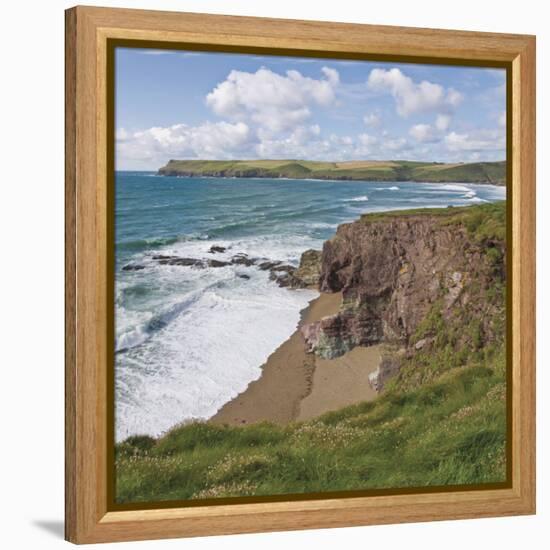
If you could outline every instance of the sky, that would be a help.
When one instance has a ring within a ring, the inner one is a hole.
[[[117,48],[115,56],[115,90],[116,166],[118,170],[156,170],[172,159],[236,159],[277,158],[333,161],[356,160],[412,160],[446,162],[492,161],[505,159],[506,121],[505,69],[378,62],[128,48]]]

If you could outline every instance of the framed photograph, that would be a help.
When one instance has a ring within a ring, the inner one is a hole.
[[[534,36],[84,7],[66,11],[66,539],[84,543],[526,514],[535,513],[535,40]]]

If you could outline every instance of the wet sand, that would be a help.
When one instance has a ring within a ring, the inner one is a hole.
[[[249,385],[246,390],[222,407],[209,421],[218,424],[242,425],[266,421],[283,424],[296,420],[304,420],[358,401],[371,399],[376,395],[368,384],[368,374],[378,367],[379,355],[378,347],[366,348],[357,348],[339,358],[331,360],[324,360],[306,353],[303,337],[298,329],[268,359],[263,368],[261,377]],[[322,294],[303,311],[300,325],[314,321],[338,312],[342,301],[341,292],[332,294]]]

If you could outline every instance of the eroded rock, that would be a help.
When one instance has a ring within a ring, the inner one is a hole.
[[[441,310],[442,323],[458,308],[476,308],[475,315],[480,318],[482,338],[490,340],[489,316],[485,313],[486,301],[478,299],[472,303],[467,281],[475,281],[479,288],[490,288],[494,283],[494,267],[490,264],[483,244],[471,238],[466,228],[459,224],[441,224],[441,216],[422,214],[414,215],[366,216],[353,223],[340,225],[335,236],[324,244],[321,259],[319,285],[321,292],[342,292],[343,304],[339,313],[301,328],[308,350],[322,357],[336,357],[357,346],[388,342],[421,350],[432,342],[428,337],[412,339],[421,323],[434,306]]]
[[[318,285],[321,272],[321,265],[322,251],[319,250],[309,249],[302,254],[299,267],[295,273],[295,277],[303,282],[304,285],[309,286]]]

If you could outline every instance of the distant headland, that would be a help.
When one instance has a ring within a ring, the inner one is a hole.
[[[158,170],[158,174],[167,176],[200,177],[275,178],[362,181],[407,181],[440,183],[457,182],[502,185],[506,185],[506,162],[447,163],[406,161],[399,160],[385,161],[362,160],[339,162],[329,162],[285,159],[270,160],[171,160],[163,167]]]

